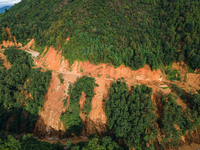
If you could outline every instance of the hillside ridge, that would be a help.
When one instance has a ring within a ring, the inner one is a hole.
[[[55,139],[66,140],[67,137],[78,137],[78,141],[87,136],[89,142],[73,144],[69,139],[67,146],[68,149],[88,147],[92,149],[99,147],[107,149],[131,149],[135,150],[148,149],[164,150],[181,148],[180,146],[193,143],[200,144],[199,128],[200,124],[200,47],[199,38],[200,34],[199,27],[200,2],[193,0],[188,1],[180,0],[173,1],[165,0],[142,0],[138,1],[126,0],[103,0],[99,1],[91,0],[58,0],[54,1],[44,0],[23,0],[0,15],[0,67],[0,86],[1,90],[0,106],[4,115],[0,120],[0,130],[19,133],[25,132],[32,133],[41,140]]]

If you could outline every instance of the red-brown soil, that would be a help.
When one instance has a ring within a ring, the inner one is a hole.
[[[40,111],[39,116],[40,114],[36,127],[36,131],[48,130],[48,128],[52,128],[57,131],[61,130],[64,131],[64,127],[62,122],[60,120],[60,115],[67,109],[63,107],[63,101],[61,100],[68,98],[68,90],[69,84],[76,82],[77,78],[84,75],[94,77],[99,87],[95,87],[95,91],[96,95],[92,98],[92,108],[90,113],[86,120],[84,114],[79,114],[83,122],[84,128],[83,132],[85,135],[93,133],[98,133],[100,134],[106,131],[106,125],[107,119],[105,115],[104,108],[104,103],[102,100],[107,98],[109,93],[108,89],[114,80],[118,79],[123,77],[126,81],[129,87],[132,85],[141,84],[145,84],[153,89],[152,100],[155,104],[155,106],[159,105],[159,104],[156,98],[157,92],[160,91],[166,94],[172,91],[169,88],[165,89],[161,88],[161,86],[170,85],[172,82],[166,80],[161,70],[160,69],[152,71],[148,65],[146,65],[142,68],[137,70],[132,70],[129,68],[122,65],[120,67],[116,68],[109,64],[102,64],[96,65],[90,64],[88,61],[84,62],[75,61],[70,67],[67,60],[61,55],[62,51],[57,51],[51,46],[48,50],[46,46],[46,49],[43,53],[40,58],[33,61],[37,66],[46,69],[52,70],[52,78],[50,82],[48,91],[45,97],[46,100],[43,107],[43,111]],[[190,90],[196,90],[200,89],[200,76],[197,74],[189,74],[183,68],[182,73],[187,75],[186,83],[176,82],[172,83],[186,88],[190,85]],[[64,83],[62,85],[57,77],[58,73],[61,73],[64,79]],[[86,98],[82,92],[82,96],[80,100],[80,103],[82,106]],[[26,46],[29,50],[32,44],[34,46],[34,40],[31,40]],[[182,101],[178,99],[177,102],[180,105],[185,109],[186,105]],[[179,67],[180,66],[174,63],[173,68]],[[156,110],[157,115],[159,116],[159,111],[161,110]],[[69,40],[68,38],[66,42]],[[44,53],[48,51],[46,54]],[[46,55],[43,57],[44,54]]]
[[[43,107],[44,111],[40,111],[40,116],[36,125],[36,128],[40,131],[42,131],[44,126],[50,127],[57,131],[62,130],[64,131],[65,130],[63,125],[61,121],[60,120],[60,115],[66,110],[63,105],[63,99],[67,98],[68,94],[67,96],[68,89],[70,82],[73,83],[76,81],[77,77],[73,75],[63,75],[63,79],[65,80],[63,84],[61,84],[59,78],[57,77],[58,73],[54,72],[52,72],[52,78],[50,82],[48,91],[45,97],[46,100]]]
[[[19,46],[20,47],[23,45],[20,43],[17,44],[15,36],[12,36],[10,33],[10,31],[8,27],[6,27],[6,31],[9,39],[9,37],[13,37],[14,42],[7,40],[8,41],[4,41],[6,40],[2,41],[2,44],[0,44],[0,49],[1,47],[1,46],[8,47],[15,46]]]
[[[30,49],[28,50],[33,49],[34,49],[35,45],[35,42],[33,38],[31,41],[27,43],[24,47],[26,49]]]
[[[1,45],[0,43],[0,47],[4,46],[5,47],[10,47],[15,45],[13,42],[8,40],[9,41],[5,41],[5,39],[2,43]]]
[[[178,82],[173,82],[166,80],[161,70],[160,69],[152,71],[148,65],[146,65],[142,68],[137,70],[132,70],[129,68],[122,65],[120,67],[116,68],[109,64],[104,64],[94,65],[89,63],[88,61],[84,62],[75,61],[70,67],[67,59],[66,61],[61,55],[61,51],[57,52],[54,48],[50,47],[48,51],[44,57],[34,61],[34,62],[38,67],[47,68],[55,71],[62,74],[65,80],[64,86],[69,81],[76,82],[76,77],[80,77],[84,75],[94,77],[99,87],[95,87],[95,92],[96,94],[92,100],[92,108],[90,113],[87,119],[85,121],[85,116],[81,112],[80,116],[83,122],[84,129],[82,134],[88,135],[86,134],[96,133],[100,134],[106,131],[106,125],[107,119],[104,110],[104,104],[102,100],[107,98],[109,93],[108,90],[112,82],[117,79],[123,77],[126,81],[129,87],[132,85],[141,84],[146,84],[153,89],[152,100],[154,102],[156,109],[159,104],[156,98],[158,90],[159,91],[164,94],[167,94],[171,92],[170,88],[164,89],[160,87],[165,86],[172,84],[172,83],[184,88],[188,88],[189,85],[191,85],[190,90],[200,89],[198,83],[191,83],[192,78],[189,76],[195,76],[195,79],[198,80],[199,76],[198,74],[192,74],[187,77],[186,83]],[[58,124],[56,125],[52,122],[59,122],[59,124],[62,124],[59,117],[62,112],[60,108],[63,104],[59,102],[59,106],[57,105],[51,113],[49,110],[49,106],[44,108],[43,116],[43,120],[50,120],[45,122],[49,126],[53,127],[57,129],[63,130],[63,128],[59,127]],[[181,70],[183,74],[188,74],[184,67],[180,68],[179,65],[174,63],[172,68],[176,69]],[[186,107],[186,105],[181,99],[177,99],[176,101],[178,105],[182,106],[184,110]],[[50,96],[45,103],[51,103],[51,101],[57,101],[55,97]],[[86,98],[83,92],[80,101],[81,106],[82,106]],[[159,118],[159,112],[162,110],[155,110]],[[50,114],[58,114],[57,118]],[[59,92],[61,93],[64,91],[60,88]],[[183,137],[182,139],[183,143],[185,140]],[[56,88],[56,84],[53,88]],[[46,94],[49,95],[49,92]],[[182,78],[184,79],[184,75]],[[72,79],[70,78],[75,77]],[[184,66],[184,64],[181,65]]]
[[[100,86],[95,88],[96,94],[92,100],[92,108],[91,112],[86,121],[87,126],[85,130],[88,134],[98,131],[99,133],[103,132],[100,126],[102,126],[102,129],[105,129],[106,119],[107,121],[104,111],[104,105],[102,101],[104,99],[109,95],[108,90],[110,86],[114,79],[116,79],[124,77],[127,82],[129,86],[136,84],[146,84],[151,87],[155,87],[159,88],[159,85],[162,84],[162,80],[167,80],[162,77],[162,73],[160,69],[152,71],[148,65],[145,65],[145,67],[135,71],[123,65],[119,66],[121,67],[115,68],[108,64],[103,64],[95,65],[91,64],[87,61],[83,63],[76,61],[70,66],[67,60],[63,59],[61,55],[61,51],[57,52],[54,48],[50,47],[48,51],[44,57],[34,61],[35,64],[39,67],[47,68],[55,71],[62,74],[66,82],[60,86],[66,86],[65,90],[66,92],[65,96],[67,97],[67,90],[68,84],[66,85],[69,81],[75,82],[77,77],[85,75],[93,77],[96,79],[96,83]],[[63,106],[62,100],[58,94],[54,97],[48,90],[46,101],[44,107],[44,112],[41,112],[41,116],[47,125],[52,127],[56,129],[64,129],[58,124],[62,124],[59,118],[62,112],[60,108]],[[52,81],[59,83],[51,84],[49,90],[52,89],[58,88],[57,86],[60,84],[59,80],[54,75]],[[63,93],[64,89],[60,88],[59,87],[58,93]],[[84,114],[80,115],[84,122]],[[54,106],[54,109],[51,108],[50,104]],[[56,117],[52,114],[57,114],[58,116]],[[48,107],[47,108],[46,103],[49,103]],[[55,122],[59,122],[56,126]],[[58,99],[61,99],[59,102]]]
[[[84,91],[81,93],[80,104],[80,109],[81,111],[84,107],[85,102],[86,104],[86,99],[87,97]]]
[[[194,144],[189,145],[185,145],[181,147],[180,146],[180,150],[199,150],[200,148],[200,144],[192,143]]]
[[[183,42],[182,40],[179,44],[179,47],[178,52],[180,52],[182,48]]]
[[[69,36],[66,40],[67,43],[69,40]]]
[[[3,64],[6,69],[10,69],[11,65],[9,61],[7,61],[6,56],[2,53],[4,52],[0,52],[0,59],[2,60]]]
[[[192,86],[193,87],[197,90],[199,90],[200,88],[200,74],[189,73],[187,74],[187,78],[186,82],[187,84]]]
[[[181,81],[183,82],[185,80],[184,86],[183,84],[182,87],[186,87],[190,90],[194,92],[194,89],[197,90],[199,90],[200,88],[200,74],[192,73],[188,73],[187,65],[182,61],[181,63],[177,62],[174,62],[172,68],[176,70],[178,70],[181,75]],[[192,87],[193,89],[189,88]],[[179,86],[181,86],[180,83]]]

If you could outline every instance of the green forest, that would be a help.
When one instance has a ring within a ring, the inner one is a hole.
[[[160,130],[163,136],[164,135],[166,136],[162,137],[162,144],[161,142],[162,147],[165,147],[166,143],[170,143],[168,144],[172,147],[176,147],[180,144],[180,140],[182,135],[186,136],[186,131],[189,131],[191,134],[191,130],[192,131],[199,126],[199,116],[197,116],[196,111],[199,111],[196,109],[197,110],[187,108],[186,110],[183,110],[183,108],[177,104],[176,99],[179,97],[176,97],[170,93],[169,95],[165,95],[161,96],[161,100],[163,109],[163,113],[157,121],[161,130]],[[199,98],[198,102],[200,100]]]
[[[150,144],[149,145],[148,149],[154,149],[153,140],[158,136],[158,131],[155,127],[155,123],[156,119],[155,111],[153,107],[154,104],[151,100],[152,89],[147,87],[146,85],[139,86],[135,87],[131,87],[131,95],[129,89],[124,81],[119,80],[112,84],[109,90],[110,91],[110,95],[108,100],[106,100],[105,107],[105,112],[108,119],[108,125],[109,129],[113,131],[113,134],[115,134],[116,138],[122,138],[127,146],[130,148],[134,148],[137,150],[147,149],[146,143]]]
[[[71,140],[68,140],[68,142],[66,146],[67,149],[74,150],[95,150],[93,149],[100,150],[124,150],[124,148],[120,147],[110,136],[106,136],[102,138],[101,138],[94,134],[93,134],[89,136],[89,140],[86,142],[82,142],[75,144],[73,144]]]
[[[200,68],[200,4],[199,0],[22,0],[4,13],[0,14],[0,45],[4,39],[13,41],[13,37],[9,37],[5,27],[9,27],[11,35],[16,37],[17,42],[24,45],[32,39],[36,42],[34,50],[42,53],[45,47],[53,46],[56,50],[61,49],[64,57],[69,60],[70,66],[75,60],[82,61],[88,61],[93,64],[106,63],[111,63],[115,68],[123,64],[134,70],[141,68],[147,63],[153,71],[158,68],[165,68],[164,71],[168,80],[172,81],[170,86],[171,93],[165,94],[158,92],[155,99],[159,105],[156,105],[151,99],[153,95],[152,89],[146,85],[132,85],[129,87],[124,79],[119,79],[113,82],[109,90],[108,97],[103,100],[105,114],[107,118],[107,132],[101,137],[98,135],[90,135],[88,141],[74,144],[70,139],[65,147],[70,150],[127,150],[134,147],[137,150],[154,150],[156,145],[159,150],[174,148],[178,147],[181,142],[181,136],[185,136],[192,133],[195,129],[199,129],[200,115],[200,89],[197,93],[188,92],[175,84],[171,84],[174,80],[181,81],[181,75],[178,70],[173,70],[171,66],[173,62],[185,62],[190,72]],[[62,143],[52,144],[41,141],[29,134],[20,137],[16,137],[17,134],[26,133],[32,133],[39,116],[39,113],[42,109],[51,78],[52,71],[44,71],[40,68],[36,68],[30,54],[27,53],[14,47],[10,47],[5,49],[3,53],[11,65],[9,69],[5,68],[0,58],[0,150],[24,150],[28,149],[33,150],[37,149],[64,150]],[[89,115],[91,110],[91,102],[95,94],[94,89],[97,85],[95,79],[87,76],[81,76],[74,84],[70,83],[67,98],[63,100],[63,107],[68,109],[59,117],[63,123],[66,131],[66,137],[80,136],[85,122],[80,118],[80,113],[84,114],[86,119]],[[80,108],[80,99],[83,91],[87,97],[82,110]],[[62,74],[58,74],[59,82],[64,85],[64,79]],[[187,107],[185,109],[176,102],[181,99]],[[69,38],[68,42],[65,41]]]
[[[20,137],[21,138],[17,138],[12,135],[1,134],[0,137],[0,150],[28,150],[26,149],[33,150],[64,150],[63,144],[62,146],[61,143],[51,144],[46,142],[42,142],[35,138],[30,134],[25,135]],[[69,139],[66,145],[65,144],[67,150],[95,150],[93,149],[100,150],[124,150],[123,148],[118,145],[115,141],[113,141],[111,137],[107,136],[106,136],[102,139],[96,135],[94,134],[89,136],[89,140],[85,142],[81,142],[74,144],[73,144],[71,139]]]
[[[138,85],[135,87],[133,86],[129,89],[124,79],[120,79],[112,84],[109,90],[110,94],[107,100],[105,100],[105,112],[108,119],[107,125],[111,135],[113,134],[115,141],[122,139],[125,145],[131,148],[133,147],[137,150],[153,150],[155,149],[153,141],[159,138],[161,142],[158,149],[178,147],[180,143],[181,136],[186,136],[186,132],[187,130],[190,134],[194,129],[199,128],[200,116],[199,112],[200,96],[199,94],[190,94],[184,95],[181,88],[174,86],[172,87],[178,96],[171,95],[173,94],[164,95],[159,92],[159,96],[158,100],[160,104],[157,108],[158,110],[162,110],[159,114],[159,118],[155,113],[155,107],[153,102],[151,101],[152,89],[144,85]],[[179,97],[183,99],[189,107],[184,110],[181,106],[178,105],[176,101]],[[159,126],[156,129],[156,123]],[[160,134],[158,137],[158,132]]]
[[[15,36],[18,42],[25,44],[28,38],[34,38],[36,42],[36,50],[41,52],[46,45],[57,47],[61,46],[63,55],[68,59],[70,59],[70,63],[77,59],[83,61],[88,60],[92,63],[97,64],[102,62],[111,63],[115,66],[123,64],[134,69],[142,68],[145,64],[149,64],[153,70],[161,66],[170,64],[176,60],[180,62],[184,59],[191,69],[200,68],[200,48],[199,39],[200,31],[199,16],[200,2],[197,0],[142,0],[138,1],[134,0],[53,0],[23,0],[4,13],[0,15],[0,41],[7,40],[6,27],[10,28],[11,34]],[[183,42],[181,51],[178,51],[180,42]],[[71,37],[67,45],[65,42],[67,37]]]
[[[77,83],[76,81],[74,85],[70,84],[69,87],[68,94],[70,95],[69,102],[66,101],[68,101],[68,99],[64,99],[63,102],[63,106],[66,107],[68,102],[69,104],[69,106],[64,114],[62,114],[60,118],[63,122],[66,128],[66,132],[67,136],[72,136],[72,133],[74,133],[79,136],[82,130],[82,122],[80,116],[81,111],[85,116],[87,118],[91,110],[91,101],[95,94],[94,91],[94,87],[97,86],[94,78],[91,78],[86,76],[79,78],[77,79]],[[86,95],[86,101],[82,110],[80,110],[80,103],[81,93],[83,92],[83,90]]]
[[[17,139],[14,135],[8,134],[10,135],[4,134],[0,134],[0,150],[25,150],[29,149],[30,150],[64,150],[63,146],[59,143],[55,144],[51,144],[47,142],[42,142],[38,140],[39,139],[33,137],[33,135],[29,134],[22,136],[18,138]]]
[[[5,49],[3,54],[7,57],[7,61],[9,61],[12,66],[7,70],[3,67],[0,68],[0,130],[7,130],[12,133],[20,133],[24,131],[28,133],[32,131],[38,118],[39,109],[41,111],[45,100],[44,96],[48,89],[50,78],[51,80],[51,71],[41,72],[41,68],[33,68],[33,61],[29,54],[21,50],[16,49],[14,47]],[[9,124],[8,129],[6,129],[7,124]]]
[[[162,110],[161,114],[157,117],[154,104],[151,100],[152,94],[152,88],[142,85],[128,87],[124,79],[120,79],[113,82],[109,90],[109,96],[104,100],[105,106],[105,113],[108,119],[107,126],[107,131],[102,138],[95,135],[90,135],[88,141],[75,144],[74,145],[70,139],[66,146],[68,149],[75,150],[90,150],[94,149],[105,150],[117,150],[133,148],[133,147],[137,150],[155,150],[154,143],[158,138],[158,133],[161,134],[159,147],[160,149],[179,146],[181,136],[186,134],[186,130],[190,133],[195,129],[199,127],[200,115],[199,113],[200,95],[196,94],[184,93],[182,89],[173,83],[171,87],[172,92],[176,92],[177,96],[171,94],[163,95],[160,92],[159,98],[160,104],[157,109]],[[44,96],[48,89],[50,78],[51,80],[51,71],[41,72],[42,68],[35,68],[30,54],[12,47],[5,49],[3,54],[7,57],[7,61],[11,63],[10,69],[6,70],[1,60],[0,77],[0,92],[1,96],[0,101],[0,141],[1,149],[26,149],[28,146],[31,149],[38,149],[42,146],[45,149],[63,149],[63,145],[59,143],[53,145],[45,142],[40,141],[29,134],[16,139],[15,135],[23,132],[28,133],[32,133],[36,122],[38,118],[38,112],[41,110],[44,103]],[[83,76],[84,77],[77,78],[77,80],[74,84],[70,84],[68,92],[69,98],[63,99],[63,107],[69,106],[66,111],[59,117],[64,124],[66,129],[66,137],[73,137],[73,135],[80,136],[83,126],[80,116],[81,111],[86,117],[90,114],[91,108],[91,101],[95,94],[94,89],[97,85],[94,78]],[[185,110],[175,102],[179,97],[188,104],[188,108]],[[80,98],[83,91],[85,92],[86,98],[83,109],[80,109]],[[62,75],[57,75],[61,82],[63,82]],[[120,140],[122,140],[122,144],[118,145]],[[6,134],[2,131],[6,131],[10,134]],[[8,118],[13,118],[10,122]]]

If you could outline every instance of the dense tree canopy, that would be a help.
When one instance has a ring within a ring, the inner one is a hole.
[[[67,146],[66,148],[70,150],[95,150],[93,149],[98,150],[123,150],[122,146],[121,148],[115,141],[114,142],[110,136],[106,136],[102,139],[97,136],[94,134],[89,136],[89,140],[86,142],[82,142],[75,144],[72,143],[71,140],[68,140],[68,144],[65,146]]]
[[[39,110],[41,110],[45,100],[44,96],[48,89],[49,82],[51,78],[51,72],[49,71],[44,72],[40,72],[41,68],[33,69],[33,61],[29,55],[24,51],[13,48],[9,48],[4,51],[4,55],[6,55],[8,61],[12,64],[11,69],[7,70],[3,67],[0,68],[0,130],[5,129],[10,117],[13,119],[9,123],[9,132],[21,133],[22,131],[31,132],[34,127],[38,117]]]
[[[176,101],[179,98],[171,94],[161,96],[161,101],[162,103],[158,109],[162,109],[163,107],[163,114],[158,118],[157,122],[158,122],[162,137],[162,142],[161,144],[164,148],[168,142],[171,147],[177,147],[180,143],[181,136],[186,136],[186,131],[192,132],[195,128],[199,127],[200,120],[199,111],[199,107],[195,107],[200,104],[199,103],[200,99],[199,94],[195,94],[191,95],[185,99],[191,106],[191,108],[186,108],[185,110],[180,106],[178,105]],[[177,93],[179,97],[184,98],[184,95],[182,94],[182,90],[176,86],[172,86],[172,87]]]
[[[119,80],[112,84],[109,90],[110,92],[109,98],[105,104],[105,112],[108,119],[108,126],[110,130],[112,130],[116,137],[122,138],[129,147],[133,147],[137,150],[144,149],[153,149],[153,145],[152,141],[157,137],[158,132],[155,126],[156,116],[154,112],[153,103],[151,100],[152,89],[147,87],[146,85],[139,86],[131,88],[131,94],[129,93],[129,89],[124,81]],[[150,146],[147,148],[145,143],[149,143]]]
[[[70,84],[68,93],[70,96],[69,102],[69,106],[67,110],[64,114],[62,114],[60,118],[63,122],[66,128],[66,131],[68,135],[71,135],[73,131],[77,135],[79,135],[82,129],[82,124],[80,116],[79,116],[81,111],[85,116],[86,117],[88,116],[91,110],[91,101],[94,96],[94,87],[97,86],[94,78],[90,78],[90,77],[85,76],[76,80],[78,81],[72,85]],[[86,95],[86,101],[82,110],[80,110],[80,103],[81,93],[84,91]],[[63,100],[64,107],[66,107],[67,102],[67,98]]]
[[[5,150],[28,150],[26,149],[33,150],[64,150],[63,144],[62,146],[61,143],[51,144],[47,142],[43,142],[38,140],[37,138],[33,137],[33,135],[29,134],[22,136],[19,138],[14,137],[16,136],[10,135],[0,134],[0,149]],[[89,138],[89,140],[85,142],[81,142],[74,144],[71,139],[69,139],[66,145],[66,149],[69,150],[96,150],[123,150],[123,148],[118,145],[115,141],[113,141],[111,137],[107,136],[106,136],[102,139],[95,135],[90,135]]]
[[[199,108],[200,94],[188,94],[184,95],[181,88],[176,85],[172,84],[172,91],[177,93],[177,96],[172,95],[171,93],[167,95],[159,95],[161,96],[158,101],[157,109],[160,114],[156,117],[155,111],[151,99],[152,89],[145,85],[133,87],[129,90],[126,84],[123,80],[118,80],[112,84],[109,90],[110,93],[108,98],[105,103],[105,112],[108,120],[107,124],[111,134],[117,139],[123,139],[125,144],[130,147],[132,146],[138,150],[149,149],[153,150],[154,146],[152,142],[158,139],[160,143],[160,149],[164,148],[175,147],[179,146],[181,138],[181,136],[186,136],[186,131],[192,132],[194,129],[199,127],[200,119]],[[189,107],[185,109],[175,101],[179,98],[183,99],[187,103]],[[158,135],[158,130],[160,134]]]
[[[2,60],[0,58],[0,67],[3,68],[4,68]]]
[[[11,32],[16,38],[18,42],[25,44],[28,38],[34,38],[36,42],[36,50],[41,51],[47,45],[62,46],[63,54],[71,63],[75,60],[88,60],[93,63],[107,62],[117,66],[124,64],[134,69],[137,69],[144,66],[144,64],[149,64],[154,69],[163,64],[168,65],[175,60],[180,62],[185,58],[188,65],[193,69],[200,68],[200,59],[199,26],[199,13],[200,3],[196,0],[189,0],[191,1],[181,0],[172,1],[166,0],[143,0],[139,1],[127,0],[104,0],[100,1],[94,0],[71,0],[67,1],[59,0],[54,1],[44,0],[23,0],[11,8],[5,13],[0,15],[0,41],[7,39],[5,27],[9,27]],[[178,51],[181,40],[183,42],[181,51]],[[69,43],[65,44],[66,37],[70,37]]]
[[[55,144],[51,144],[47,142],[42,142],[35,138],[30,134],[25,135],[20,137],[21,138],[16,138],[15,136],[11,135],[0,134],[0,149],[3,150],[28,150],[26,149],[33,150],[64,150],[64,147],[59,143]]]
[[[3,40],[14,40],[8,37],[6,26],[10,29],[12,35],[16,37],[17,41],[25,45],[29,39],[34,38],[36,42],[35,50],[42,52],[45,46],[62,47],[62,54],[69,60],[70,64],[77,59],[83,61],[88,60],[92,63],[96,64],[104,62],[111,63],[115,66],[123,64],[134,69],[142,68],[147,63],[153,69],[170,64],[176,60],[180,62],[184,60],[191,69],[200,69],[200,44],[199,40],[200,32],[200,2],[196,0],[86,0],[23,0],[2,14],[0,14],[0,43]],[[105,112],[108,119],[107,124],[111,134],[118,139],[123,139],[123,142],[130,147],[134,147],[138,150],[145,149],[153,149],[153,142],[157,137],[159,130],[160,134],[161,146],[164,147],[169,143],[171,147],[177,146],[180,142],[181,136],[191,131],[199,126],[200,117],[200,94],[183,94],[182,89],[172,85],[171,89],[179,97],[175,97],[171,94],[161,96],[161,101],[157,109],[163,111],[156,117],[153,102],[151,101],[152,89],[144,85],[128,88],[125,82],[118,80],[111,85],[109,92],[109,97],[105,104]],[[9,122],[9,126],[8,131],[18,133],[23,131],[27,132],[31,132],[38,118],[38,112],[42,107],[44,103],[44,95],[47,91],[51,75],[51,71],[41,72],[40,68],[32,69],[33,62],[29,54],[22,51],[11,48],[4,51],[8,61],[12,64],[10,69],[6,70],[3,65],[2,61],[0,61],[0,130],[4,130]],[[84,77],[77,80],[77,82],[69,87],[69,107],[66,112],[62,114],[60,118],[65,125],[67,134],[70,135],[74,132],[79,135],[82,128],[81,120],[79,116],[81,112],[88,116],[91,109],[91,101],[94,95],[95,80],[92,78]],[[118,149],[118,145],[109,137],[105,137],[101,139],[94,137],[85,143],[79,143],[78,145],[68,144],[68,149]],[[18,139],[9,136],[4,138],[0,138],[0,143],[13,142],[12,146],[4,145],[3,148],[14,149],[20,149],[21,145]],[[177,70],[166,69],[165,72],[169,80],[181,80]],[[80,110],[79,100],[83,91],[85,92],[87,98],[83,109]],[[184,109],[175,101],[179,98],[183,99],[188,109]],[[63,83],[62,75],[58,75],[61,83]],[[64,107],[66,107],[67,99],[64,99]],[[71,39],[66,43],[68,37]],[[155,129],[156,124],[159,126]]]

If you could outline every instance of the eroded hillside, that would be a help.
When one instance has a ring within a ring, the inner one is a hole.
[[[54,48],[50,47],[46,52],[45,56],[41,55],[40,59],[33,61],[37,66],[45,69],[49,69],[54,71],[52,76],[52,80],[47,96],[46,102],[44,105],[44,112],[41,112],[41,116],[47,126],[57,130],[59,129],[64,131],[59,116],[65,109],[61,109],[62,105],[62,99],[68,97],[67,90],[68,90],[69,82],[74,83],[77,77],[79,78],[84,75],[96,78],[96,83],[100,86],[95,88],[95,92],[96,94],[92,100],[92,108],[90,114],[88,118],[84,124],[83,134],[88,135],[92,133],[102,134],[106,129],[106,124],[107,120],[104,111],[104,103],[102,100],[108,98],[108,90],[113,81],[123,77],[128,85],[129,86],[139,84],[145,84],[153,89],[152,100],[154,103],[156,109],[160,102],[156,98],[160,90],[164,94],[168,94],[172,92],[170,88],[171,84],[176,84],[187,92],[191,91],[195,93],[200,89],[200,75],[192,73],[187,73],[187,77],[186,82],[173,81],[168,81],[165,76],[160,69],[152,71],[148,65],[145,65],[145,67],[135,71],[123,65],[115,69],[112,65],[108,64],[93,65],[86,61],[84,63],[76,61],[71,65],[69,67],[68,60],[64,59],[61,55],[61,51],[57,52]],[[177,104],[185,109],[188,105],[180,98],[176,100]],[[57,74],[61,74],[64,80],[62,85],[57,77]],[[188,138],[182,137],[182,143],[187,142]],[[38,126],[44,126],[38,120]],[[157,116],[159,116],[159,110],[156,110]],[[177,63],[174,63],[173,66],[177,66]],[[80,104],[83,97],[85,96],[81,96]],[[82,120],[85,119],[81,116]],[[197,138],[196,142],[199,140]]]
[[[76,61],[70,66],[67,60],[61,55],[63,50],[57,51],[52,47],[46,47],[44,52],[38,57],[40,58],[34,60],[34,64],[36,65],[36,68],[41,67],[43,71],[46,70],[52,70],[52,77],[49,86],[47,94],[45,96],[45,102],[43,106],[43,110],[39,114],[39,118],[36,125],[34,132],[38,134],[43,136],[50,137],[54,135],[64,136],[65,129],[62,122],[60,119],[61,114],[65,112],[66,108],[63,107],[63,99],[69,98],[68,91],[69,85],[75,83],[77,79],[83,76],[86,76],[95,78],[96,82],[99,86],[95,87],[95,91],[96,95],[93,97],[91,105],[92,105],[91,111],[87,119],[81,114],[80,115],[83,125],[82,135],[86,136],[90,134],[95,133],[102,135],[106,130],[107,118],[104,111],[105,110],[104,105],[106,103],[101,100],[107,99],[109,95],[109,89],[112,83],[116,80],[123,77],[130,88],[133,85],[141,85],[146,84],[147,86],[152,88],[153,92],[151,99],[156,109],[156,114],[158,118],[161,112],[158,108],[160,102],[158,99],[158,93],[159,91],[164,94],[174,93],[176,96],[176,94],[171,87],[173,83],[182,88],[186,93],[190,91],[196,94],[200,88],[200,75],[193,73],[188,73],[187,70],[182,71],[183,65],[179,65],[178,63],[173,63],[173,68],[179,70],[182,76],[186,77],[185,82],[175,81],[170,81],[166,79],[166,75],[161,69],[153,70],[147,65],[142,68],[137,70],[133,70],[123,65],[115,69],[111,64],[103,64],[95,65],[88,62],[89,61],[83,62]],[[187,143],[191,138],[198,143],[198,133],[196,129],[196,131],[181,139],[182,143]],[[188,105],[180,98],[176,100],[178,105],[185,109]],[[5,56],[1,52],[2,59],[7,70],[10,65],[6,65],[6,60]],[[84,92],[80,99],[80,104],[85,102],[85,98]],[[33,44],[33,40],[24,47],[31,49],[30,48]],[[59,73],[64,80],[62,84],[58,77]],[[4,45],[6,48],[6,41]],[[197,138],[196,140],[193,139]]]

